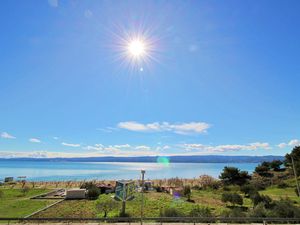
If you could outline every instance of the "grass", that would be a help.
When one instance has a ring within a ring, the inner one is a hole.
[[[174,207],[184,214],[184,215],[188,215],[192,208],[198,205],[203,206],[207,206],[212,209],[214,213],[218,214],[222,212],[226,206],[221,200],[220,190],[209,190],[203,191],[193,190],[192,194],[192,198],[196,203],[187,202],[185,197],[179,198],[175,198],[167,193],[149,192],[144,194],[144,217],[159,217],[161,212],[165,208],[170,207]],[[103,217],[103,212],[97,212],[95,208],[96,200],[66,200],[34,216],[35,217],[67,217],[65,218],[72,217],[86,217]],[[136,192],[134,200],[126,202],[126,212],[132,217],[140,217],[141,201],[141,194]],[[118,217],[121,207],[121,202],[120,205],[108,214],[109,217]]]
[[[0,217],[24,217],[52,203],[53,203],[53,201],[45,200],[32,200],[29,198],[39,194],[45,193],[50,190],[44,189],[31,189],[26,193],[25,194],[20,191],[22,190],[18,188],[14,189],[6,188],[1,186],[0,190],[3,194],[3,195],[0,199]]]

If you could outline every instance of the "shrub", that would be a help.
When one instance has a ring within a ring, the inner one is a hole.
[[[249,197],[251,193],[257,192],[257,191],[254,185],[250,184],[246,184],[240,187],[240,191],[244,193],[246,197]]]
[[[100,194],[100,190],[96,187],[91,187],[93,188],[88,189],[87,196],[89,199],[96,199],[98,198]]]
[[[87,189],[88,190],[96,187],[96,185],[92,182],[83,182],[85,183],[81,184],[80,188],[83,189]]]
[[[292,202],[290,200],[286,199],[285,200],[281,199],[282,200],[274,201],[274,206],[272,209],[271,214],[273,217],[288,218],[299,218],[300,216],[300,210],[298,207],[294,206]]]
[[[192,217],[211,217],[212,215],[211,209],[207,207],[201,207],[198,205],[196,206],[190,211],[189,216]]]
[[[266,209],[264,203],[259,203],[253,208],[254,209],[250,211],[249,214],[250,217],[257,217],[261,218],[263,217],[267,217],[268,214]]]
[[[164,217],[179,217],[184,216],[182,212],[181,212],[176,208],[172,207],[168,207],[168,208],[163,209],[161,213],[161,216]]]
[[[191,190],[190,186],[184,186],[183,194],[187,199],[187,201],[190,201],[191,199]]]
[[[239,205],[243,205],[243,199],[239,194],[235,193],[224,193],[222,194],[222,198],[221,200],[226,203],[226,202],[230,202],[234,207],[237,203]]]
[[[25,187],[21,188],[21,192],[24,197],[29,191],[31,189],[27,186],[23,186]]]
[[[159,186],[155,186],[154,189],[158,192],[162,192],[162,188]]]
[[[95,204],[96,206],[97,211],[102,212],[104,213],[103,217],[107,217],[107,214],[114,209],[118,207],[119,203],[113,199],[112,200],[111,196],[107,195],[103,194],[105,195],[101,195],[98,200],[97,200]]]
[[[279,188],[283,189],[289,187],[289,185],[288,184],[284,182],[280,182],[277,186]]]
[[[271,208],[272,204],[272,200],[269,196],[265,195],[261,195],[257,192],[250,194],[250,198],[254,206],[256,206],[260,203],[261,203],[267,208]]]

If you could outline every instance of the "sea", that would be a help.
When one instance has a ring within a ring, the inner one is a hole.
[[[251,174],[258,163],[147,163],[125,162],[85,162],[51,161],[18,161],[0,160],[0,181],[4,179],[4,177],[12,177],[16,178],[22,176],[26,176],[26,179],[30,181],[64,181],[95,180],[93,179],[102,180],[137,179],[140,179],[141,170],[146,170],[145,179],[161,179],[178,177],[179,178],[196,178],[202,175],[209,175],[216,178],[219,176],[225,166],[232,166],[247,171]]]

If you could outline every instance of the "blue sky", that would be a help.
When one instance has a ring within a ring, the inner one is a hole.
[[[300,71],[299,57],[300,47],[300,1],[116,1],[90,1],[68,0],[18,1],[9,0],[1,2],[0,15],[1,34],[0,39],[0,157],[30,156],[34,157],[89,156],[111,155],[115,156],[220,154],[227,155],[283,155],[300,143],[300,114],[299,93]],[[138,36],[144,40],[147,54],[133,61],[127,50],[128,41]]]

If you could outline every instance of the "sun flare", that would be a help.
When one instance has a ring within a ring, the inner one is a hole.
[[[138,40],[134,40],[130,42],[128,46],[128,51],[131,56],[136,57],[142,57],[145,53],[146,50],[145,45],[142,41]]]

